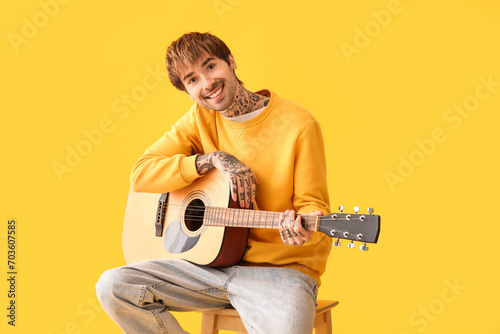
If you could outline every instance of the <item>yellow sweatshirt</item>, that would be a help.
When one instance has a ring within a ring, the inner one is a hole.
[[[219,112],[204,108],[195,103],[187,113],[161,138],[144,152],[134,166],[131,175],[131,185],[134,190],[141,192],[164,193],[185,187],[201,176],[197,173],[195,161],[197,155],[218,151],[223,151],[233,155],[252,169],[259,181],[256,194],[256,205],[260,210],[282,212],[288,209],[293,209],[300,213],[322,211],[325,215],[329,213],[329,199],[327,185],[324,145],[320,126],[315,118],[307,111],[289,100],[283,99],[269,91],[260,91],[256,93],[270,95],[270,102],[262,112],[254,118],[246,121],[236,122],[225,118]],[[331,248],[331,239],[322,233],[313,232],[311,240],[301,246],[292,246],[283,244],[278,230],[262,229],[251,229],[246,251],[241,265],[276,266],[292,268],[307,274],[321,284],[320,277],[325,270],[326,264]]]

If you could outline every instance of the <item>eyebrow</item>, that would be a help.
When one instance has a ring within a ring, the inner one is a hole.
[[[206,59],[201,65],[203,67],[209,62],[215,59],[216,58],[210,57]],[[195,73],[191,72],[189,73],[184,76],[182,80],[183,82],[194,74]]]

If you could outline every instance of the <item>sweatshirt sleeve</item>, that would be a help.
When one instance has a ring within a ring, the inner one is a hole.
[[[322,211],[325,215],[330,213],[328,187],[327,182],[326,161],[323,137],[319,123],[314,118],[307,126],[298,139],[296,149],[294,167],[294,193],[293,204],[299,213],[308,213],[316,211]]]
[[[196,120],[196,106],[193,106],[175,125],[150,147],[145,152],[137,161],[133,166],[130,179],[132,189],[137,192],[163,193],[182,188],[190,184],[200,176],[197,172],[195,162],[196,157],[202,150],[199,135],[199,131]]]

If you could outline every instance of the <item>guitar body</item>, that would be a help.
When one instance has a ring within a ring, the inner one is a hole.
[[[205,226],[203,222],[206,207],[239,208],[238,204],[231,200],[228,180],[224,174],[215,169],[198,179],[189,186],[168,194],[163,223],[159,228],[161,232],[159,237],[155,227],[159,201],[162,194],[140,193],[129,190],[123,230],[123,251],[125,259],[128,264],[149,260],[170,258],[183,259],[199,264],[217,267],[227,267],[238,263],[242,258],[245,251],[249,232],[248,228],[216,226]]]

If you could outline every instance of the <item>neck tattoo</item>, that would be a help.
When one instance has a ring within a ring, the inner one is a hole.
[[[243,115],[265,107],[270,102],[270,98],[266,96],[257,94],[250,91],[246,89],[239,85],[235,96],[233,101],[229,107],[225,110],[221,111],[222,114],[227,117],[233,117]]]

